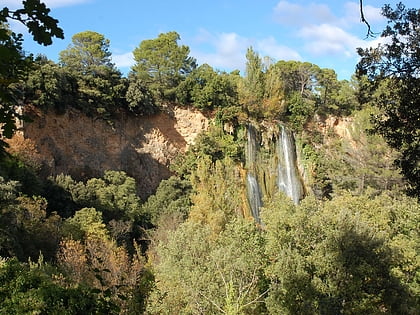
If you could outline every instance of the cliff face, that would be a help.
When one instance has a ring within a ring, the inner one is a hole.
[[[123,115],[115,120],[112,126],[103,120],[87,117],[77,110],[71,109],[61,116],[51,113],[44,114],[33,109],[28,112],[33,122],[24,124],[22,133],[15,137],[23,137],[27,147],[33,148],[33,154],[38,157],[42,175],[68,174],[79,180],[87,178],[101,176],[105,170],[123,170],[130,176],[136,179],[140,196],[144,198],[153,193],[161,180],[170,177],[168,166],[178,153],[182,153],[192,144],[199,133],[208,128],[208,120],[201,112],[191,109],[174,107],[156,115],[144,117],[135,117],[127,115]],[[23,142],[15,139],[11,144],[11,150],[20,150],[13,147],[13,142]]]

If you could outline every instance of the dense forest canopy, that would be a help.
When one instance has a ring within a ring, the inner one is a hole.
[[[376,48],[358,51],[362,59],[352,80],[338,80],[335,71],[302,61],[277,61],[260,56],[251,46],[246,53],[246,73],[218,71],[207,64],[199,65],[187,46],[179,44],[180,36],[175,30],[141,42],[133,53],[136,62],[128,76],[123,76],[112,62],[108,39],[95,31],[86,31],[73,35],[71,44],[59,54],[59,63],[22,52],[22,36],[12,32],[7,25],[9,17],[24,23],[39,43],[49,45],[53,37],[61,38],[64,34],[45,6],[37,0],[26,0],[21,10],[0,10],[0,121],[2,138],[0,162],[0,313],[11,314],[277,314],[417,314],[420,308],[419,161],[419,48],[420,11],[399,5],[395,9],[385,5],[383,15],[390,21],[382,34],[389,42]],[[16,118],[24,118],[25,106],[60,115],[72,108],[83,115],[102,120],[114,129],[113,120],[123,114],[135,117],[166,113],[171,106],[194,107],[212,117],[209,129],[201,133],[185,153],[179,155],[170,165],[172,176],[162,181],[154,194],[143,200],[138,196],[134,178],[120,170],[107,170],[101,176],[77,180],[66,174],[45,178],[40,175],[40,166],[27,156],[8,152],[6,141],[16,130]],[[271,178],[279,162],[285,135],[294,140],[291,158],[296,160],[302,187],[301,195],[295,202],[279,189],[280,183]],[[250,203],[248,180],[252,175],[259,184],[257,218]]]

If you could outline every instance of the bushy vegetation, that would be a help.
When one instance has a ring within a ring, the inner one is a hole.
[[[381,51],[363,51],[359,77],[339,82],[334,71],[307,62],[263,60],[252,48],[248,48],[246,74],[218,72],[209,65],[197,65],[186,46],[178,45],[179,33],[169,32],[141,43],[134,51],[136,63],[127,79],[111,63],[109,42],[103,35],[90,31],[75,34],[69,47],[61,53],[59,64],[41,57],[24,56],[21,45],[22,39],[3,24],[12,13],[4,9],[0,14],[0,64],[1,133],[8,138],[16,128],[13,118],[22,116],[13,107],[17,104],[31,104],[45,111],[53,110],[60,114],[73,107],[85,114],[105,119],[112,124],[113,117],[124,111],[134,115],[152,115],[173,105],[195,107],[213,115],[209,129],[196,138],[195,143],[169,166],[174,175],[161,182],[155,193],[146,200],[139,199],[135,180],[120,170],[106,170],[101,177],[76,180],[66,173],[46,179],[39,176],[39,166],[22,156],[0,150],[0,314],[7,314],[351,314],[418,314],[420,290],[419,234],[420,210],[418,199],[406,195],[405,184],[416,197],[418,160],[416,131],[418,76],[410,72],[396,78],[386,71],[386,62],[380,63],[381,74],[375,72],[378,56],[396,63],[408,60],[392,55],[392,45]],[[262,130],[258,142],[263,156],[272,152],[264,146],[275,144],[279,121],[294,132],[302,176],[305,182],[305,196],[297,205],[281,192],[266,195],[259,220],[252,217],[246,194],[246,130],[250,122]],[[406,10],[400,5],[394,13],[387,5],[384,14],[398,25],[385,31],[400,45],[400,36],[418,32],[418,11]],[[33,29],[35,37],[48,44],[52,36],[61,36],[55,20],[49,20],[49,10],[37,0],[27,0],[23,13],[35,7],[53,29]],[[414,122],[402,126],[394,119],[402,117],[407,105]],[[402,167],[404,178],[394,164],[396,159]],[[382,136],[373,131],[379,131],[396,151],[389,147]],[[406,17],[410,23],[399,24]],[[411,65],[418,68],[415,58]]]

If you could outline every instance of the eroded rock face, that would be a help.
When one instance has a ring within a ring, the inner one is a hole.
[[[136,179],[140,196],[144,199],[154,192],[160,181],[170,176],[169,165],[179,152],[183,152],[192,144],[199,133],[207,129],[209,120],[199,111],[192,109],[176,107],[155,115],[144,117],[135,117],[127,114],[123,114],[111,124],[103,120],[85,116],[80,112],[74,109],[69,109],[63,116],[50,113],[45,114],[33,109],[28,112],[33,121],[24,125],[23,132],[16,137],[22,137],[34,147],[41,159],[41,173],[45,176],[61,174],[68,174],[78,180],[101,176],[105,170],[123,170],[130,176]]]

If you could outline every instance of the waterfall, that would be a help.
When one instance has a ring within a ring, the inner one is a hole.
[[[302,199],[304,192],[303,184],[297,167],[296,156],[296,149],[293,134],[284,127],[280,125],[280,130],[274,133],[274,137],[269,136],[267,141],[262,148],[261,141],[262,136],[254,126],[248,124],[247,131],[246,160],[246,170],[247,168],[246,181],[247,197],[250,211],[252,215],[258,223],[261,223],[259,215],[260,209],[263,205],[262,199],[270,199],[278,191],[284,192],[296,204]]]
[[[256,160],[257,152],[257,132],[253,126],[248,124],[247,129],[247,137],[246,158],[246,162],[247,166],[252,168],[253,167]]]
[[[277,152],[279,161],[278,164],[278,168],[277,185],[279,190],[283,191],[286,195],[292,199],[295,204],[299,202],[303,195],[303,189],[301,181],[299,176],[297,167],[296,162],[296,150],[292,133],[282,126],[278,141],[278,152]]]
[[[258,149],[257,145],[258,139],[257,130],[251,125],[247,125],[247,135],[246,158],[246,166],[248,170],[247,172],[246,179],[247,196],[248,202],[252,215],[257,222],[260,222],[259,210],[262,205],[262,196],[260,187],[256,178],[256,161]]]
[[[260,220],[259,212],[262,205],[262,200],[260,188],[258,183],[256,179],[252,174],[248,173],[247,176],[247,183],[248,201],[251,209],[252,215],[258,223],[261,223]]]

